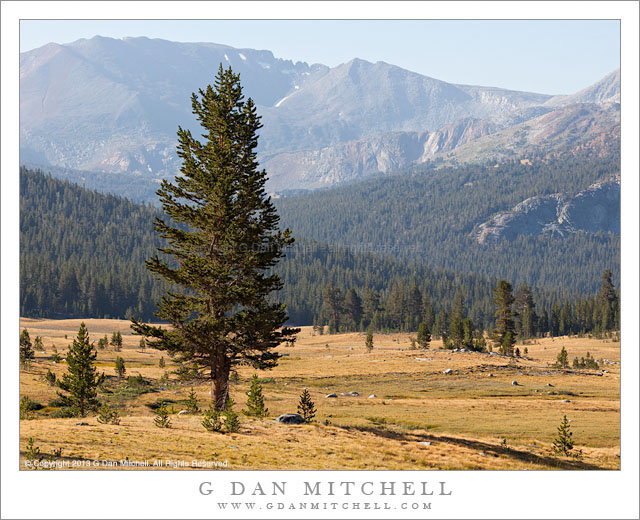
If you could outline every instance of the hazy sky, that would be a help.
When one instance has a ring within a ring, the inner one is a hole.
[[[227,20],[130,20],[22,20],[20,27],[20,44],[22,53],[50,42],[65,43],[97,35],[114,37],[141,36],[187,42],[207,41],[238,47],[272,50],[276,57],[334,66],[356,57],[370,61],[384,61],[432,77],[454,83],[504,87],[512,89],[553,94],[572,93],[593,83],[620,66],[620,26],[618,20],[555,21],[551,20],[493,21],[469,20],[360,20]]]

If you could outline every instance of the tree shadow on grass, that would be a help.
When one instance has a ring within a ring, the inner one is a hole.
[[[598,466],[583,461],[579,459],[557,458],[553,456],[546,456],[520,450],[507,446],[491,444],[486,442],[442,435],[422,434],[403,432],[386,428],[369,426],[345,427],[345,429],[353,429],[394,440],[413,442],[430,441],[436,443],[446,443],[464,447],[498,457],[504,456],[554,469],[573,470],[604,470]]]

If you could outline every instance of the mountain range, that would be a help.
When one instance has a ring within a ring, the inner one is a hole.
[[[620,130],[620,71],[614,71],[597,83],[569,96],[520,92],[491,87],[455,85],[381,62],[373,63],[356,59],[332,68],[322,65],[279,59],[267,50],[239,49],[211,43],[179,43],[156,39],[96,37],[63,45],[52,43],[20,55],[20,150],[22,163],[39,166],[63,176],[70,171],[80,171],[90,186],[92,178],[100,178],[108,190],[119,192],[119,179],[138,179],[150,187],[164,178],[172,178],[180,168],[175,149],[177,127],[197,128],[191,112],[190,94],[212,82],[220,64],[240,73],[246,95],[254,98],[264,126],[260,136],[259,159],[269,174],[269,189],[274,192],[334,186],[420,164],[446,165],[583,151],[599,156],[618,146]]]

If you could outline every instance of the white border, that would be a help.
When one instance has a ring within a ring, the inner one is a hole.
[[[412,480],[447,481],[454,494],[450,497],[433,497],[431,512],[337,511],[306,512],[258,511],[261,518],[299,517],[408,518],[552,518],[638,518],[638,148],[638,2],[251,2],[2,2],[2,178],[2,408],[2,518],[220,518],[220,512],[212,506],[215,498],[198,496],[196,487],[204,480],[212,481],[215,489],[224,489],[227,480],[289,481],[291,486],[303,480]],[[281,19],[304,18],[430,18],[442,18],[621,19],[622,109],[622,209],[623,213],[622,280],[623,363],[622,368],[622,471],[612,472],[423,472],[219,472],[95,472],[90,474],[71,472],[18,472],[17,443],[18,436],[16,387],[17,348],[10,347],[16,343],[18,275],[18,120],[19,18],[61,19],[128,18],[149,18],[150,13],[156,19],[189,18],[262,18]],[[247,518],[247,511],[242,511],[226,517]]]

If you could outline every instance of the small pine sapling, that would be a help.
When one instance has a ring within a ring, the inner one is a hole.
[[[208,431],[213,432],[222,432],[222,422],[221,417],[222,413],[219,411],[214,409],[210,404],[208,409],[204,411],[204,416],[202,422],[203,427]]]
[[[574,445],[572,438],[572,433],[570,430],[570,425],[565,414],[563,419],[557,430],[557,435],[553,442],[554,453],[558,455],[570,456]]]
[[[231,398],[227,398],[225,409],[223,413],[224,419],[224,425],[226,432],[231,433],[237,432],[239,430],[240,426],[239,416],[233,409],[234,402]]]
[[[163,356],[160,357],[158,364],[159,368],[165,368],[165,361]]]
[[[34,359],[35,355],[27,328],[23,330],[20,336],[19,345],[19,351],[20,365],[24,368],[28,367],[32,360]]]
[[[60,363],[62,360],[62,358],[58,352],[56,347],[54,345],[52,348],[52,354],[51,359],[53,363]]]
[[[155,412],[154,423],[156,427],[161,428],[171,428],[171,422],[169,418],[169,412],[164,403],[162,403],[156,408]]]
[[[198,414],[199,408],[197,402],[197,396],[195,391],[193,387],[189,391],[188,397],[186,401],[186,409],[188,413],[193,415]]]
[[[25,459],[31,463],[28,467],[35,469],[39,469],[40,466],[37,464],[32,464],[35,462],[39,462],[44,459],[44,455],[41,452],[39,447],[35,445],[35,440],[31,436],[27,441],[24,452]]]
[[[125,375],[126,371],[125,365],[125,362],[123,358],[119,356],[118,355],[115,359],[115,370],[118,377],[118,379],[122,379]]]
[[[429,347],[431,340],[431,334],[429,328],[425,322],[421,322],[418,327],[417,337],[417,341],[421,349],[426,349]]]
[[[44,344],[43,346],[43,341],[41,336],[36,336],[34,340],[34,349],[42,352],[45,351]]]
[[[104,424],[109,424],[120,425],[120,416],[118,411],[114,408],[109,407],[105,402],[99,410],[99,414],[97,418],[97,422]]]
[[[112,333],[111,341],[110,342],[114,349],[114,351],[118,352],[121,350],[123,342],[122,337],[120,331],[117,331]]]
[[[31,404],[31,400],[26,396],[20,400],[20,420],[27,420],[30,418]]]
[[[103,350],[107,348],[108,344],[108,339],[106,335],[105,336],[99,339],[97,344],[97,348],[100,350]]]
[[[315,416],[316,412],[315,406],[310,394],[307,388],[305,388],[300,397],[300,400],[298,406],[298,412],[303,418],[306,423],[310,423]]]
[[[248,398],[247,401],[247,410],[243,412],[246,416],[262,417],[266,417],[269,409],[265,408],[264,399],[262,391],[262,386],[258,377],[255,373],[252,378],[250,389],[247,393]]]
[[[557,357],[557,359],[554,365],[554,367],[559,368],[567,368],[569,365],[568,358],[568,354],[564,346],[563,346],[560,352]]]
[[[49,387],[50,386],[55,386],[56,382],[56,375],[49,368],[47,372],[45,375],[45,380]]]
[[[373,349],[374,347],[373,338],[373,334],[371,330],[369,330],[366,337],[365,344],[366,351],[370,353]]]

